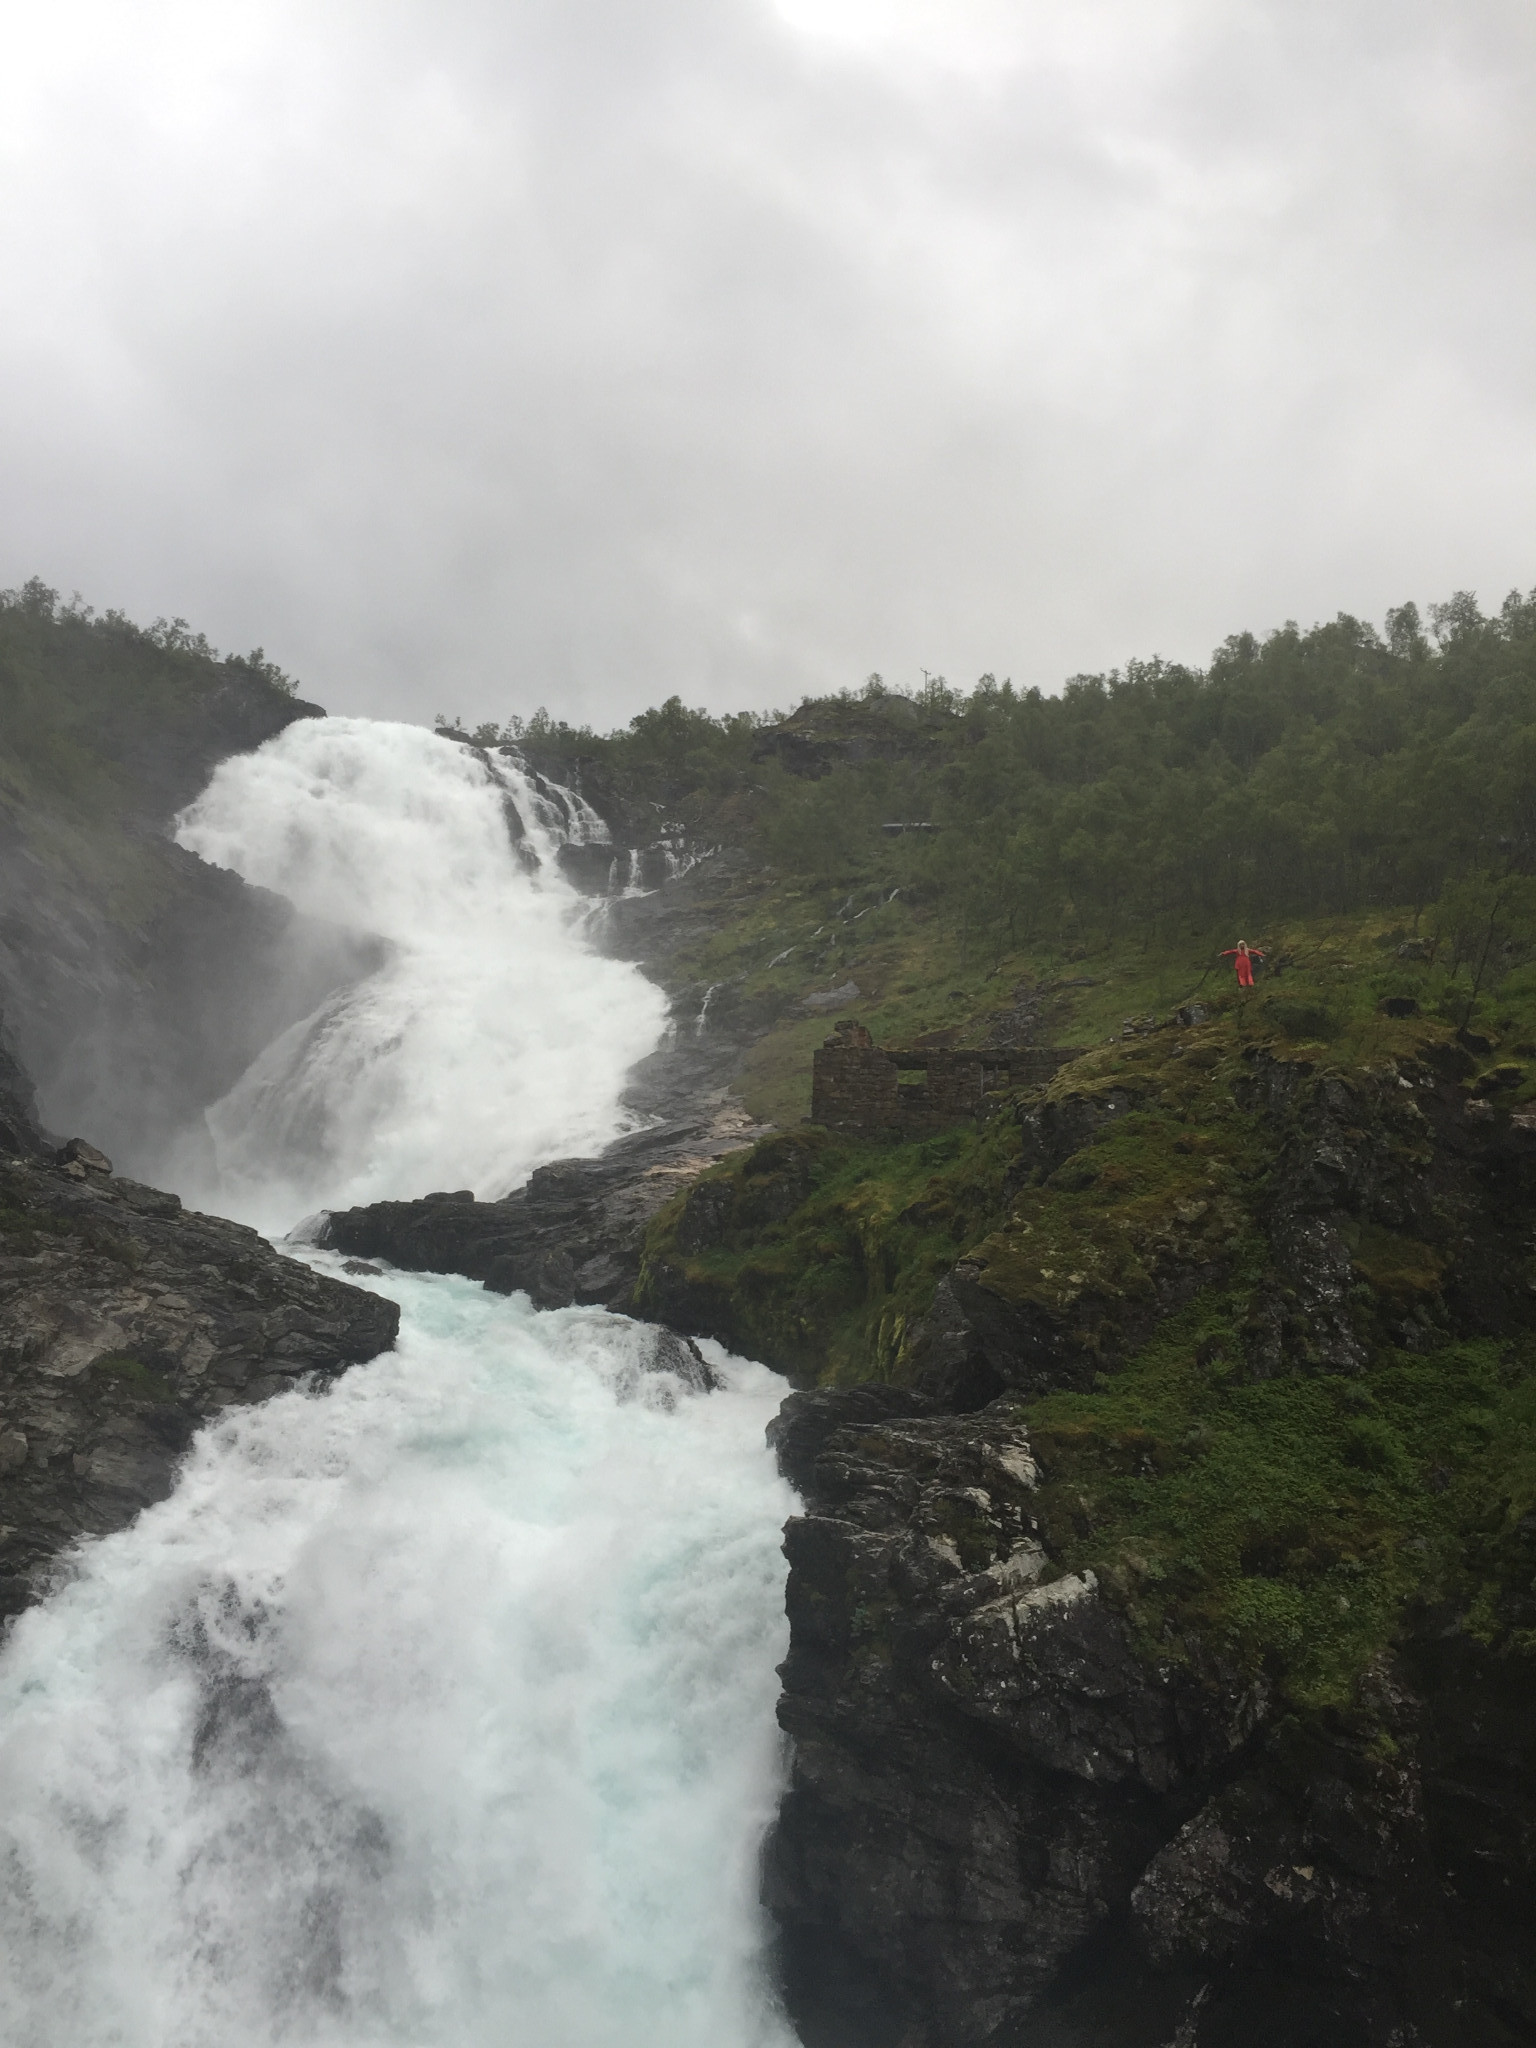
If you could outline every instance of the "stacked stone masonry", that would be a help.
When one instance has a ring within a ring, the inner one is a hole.
[[[855,1020],[842,1020],[813,1056],[811,1122],[849,1131],[923,1133],[984,1116],[994,1099],[1005,1090],[1043,1083],[1085,1051],[1085,1047],[1013,1047],[974,1051],[935,1047],[902,1049],[876,1046],[869,1031]]]

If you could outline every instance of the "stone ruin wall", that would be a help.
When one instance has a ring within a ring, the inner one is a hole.
[[[989,1098],[1002,1090],[1043,1083],[1087,1048],[1018,1047],[966,1052],[948,1048],[877,1048],[868,1031],[854,1020],[844,1020],[813,1057],[811,1122],[838,1129],[874,1133],[895,1132],[917,1134],[940,1130],[985,1115]]]

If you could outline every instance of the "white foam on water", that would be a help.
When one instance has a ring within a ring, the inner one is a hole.
[[[727,1360],[725,1390],[696,1396],[646,1372],[644,1329],[595,1310],[540,1314],[460,1281],[400,1277],[382,1283],[405,1307],[400,1347],[317,1397],[296,1393],[230,1415],[199,1438],[174,1497],[86,1551],[77,1580],[21,1620],[0,1667],[0,2036],[16,2048],[689,2048],[786,2048],[793,2040],[762,1980],[755,1857],[779,1787],[774,1667],[785,1647],[779,1526],[794,1502],[761,1447],[783,1383],[763,1368]]]
[[[781,1785],[773,1668],[786,1647],[780,1527],[793,1502],[763,1443],[784,1384],[761,1366],[726,1360],[724,1390],[700,1395],[650,1371],[655,1333],[597,1310],[544,1313],[445,1276],[371,1279],[403,1306],[399,1348],[314,1395],[298,1392],[228,1414],[196,1438],[173,1495],[119,1534],[82,1547],[68,1583],[21,1618],[0,1658],[0,2048],[793,2048],[765,1975],[755,1861]],[[560,819],[592,838],[592,820],[531,790],[521,770],[412,728],[349,720],[307,721],[221,768],[180,826],[182,843],[319,915],[384,937],[387,964],[271,1045],[209,1117],[220,1173],[204,1204],[277,1229],[312,1207],[461,1186],[499,1194],[543,1159],[593,1149],[621,1127],[624,1072],[659,1036],[663,999],[635,970],[595,956],[553,858]],[[539,864],[532,872],[507,827],[511,793]]]
[[[502,1195],[550,1158],[598,1149],[626,1126],[620,1100],[628,1069],[654,1046],[665,1021],[665,998],[633,966],[600,957],[582,935],[587,906],[563,878],[556,859],[558,812],[512,759],[497,757],[494,771],[477,751],[407,725],[346,718],[298,721],[254,753],[228,759],[178,823],[179,843],[322,918],[382,936],[390,954],[378,973],[327,1001],[271,1044],[207,1118],[219,1171],[216,1186],[189,1190],[205,1206],[278,1230],[312,1209],[469,1186],[481,1198]],[[539,867],[531,874],[508,828],[506,797],[512,797]],[[585,808],[572,796],[570,837],[590,834]]]

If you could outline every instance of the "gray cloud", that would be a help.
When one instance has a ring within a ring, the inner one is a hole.
[[[606,723],[673,689],[716,706],[789,702],[805,688],[989,669],[1043,685],[1139,651],[1201,658],[1225,631],[1478,587],[1488,599],[1536,578],[1536,267],[1532,263],[1536,18],[1522,0],[1248,0],[746,0],[439,0],[439,5],[69,0],[12,27],[0,98],[2,581],[33,573],[139,616],[178,611],[226,646],[260,642],[334,709],[497,716],[541,702]]]

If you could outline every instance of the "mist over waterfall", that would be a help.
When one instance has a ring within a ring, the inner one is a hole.
[[[466,1186],[485,1199],[515,1187],[539,1162],[599,1147],[621,1129],[620,1096],[627,1070],[654,1045],[666,1015],[663,996],[632,967],[603,958],[579,936],[587,907],[563,877],[556,857],[561,833],[585,841],[601,823],[569,799],[565,818],[510,758],[484,756],[415,727],[356,719],[301,720],[254,753],[227,760],[179,823],[178,840],[192,851],[288,898],[308,913],[383,937],[390,955],[378,973],[332,997],[275,1041],[207,1116],[217,1167],[216,1188],[198,1193],[213,1206],[268,1227],[288,1227],[306,1210]]]
[[[398,1348],[336,1381],[226,1412],[193,1442],[174,1492],[121,1533],[81,1546],[59,1591],[23,1615],[0,1656],[0,2041],[8,2048],[794,2048],[765,1972],[756,1856],[780,1789],[775,1666],[786,1648],[780,1527],[794,1503],[763,1442],[785,1386],[762,1366],[712,1353],[717,1385],[706,1392],[646,1326],[591,1308],[542,1313],[453,1277],[351,1275],[401,1303]],[[596,956],[555,859],[558,833],[602,829],[507,766],[408,727],[309,720],[221,770],[181,823],[182,843],[319,914],[383,937],[387,964],[272,1044],[209,1116],[221,1179],[208,1205],[278,1228],[309,1207],[464,1185],[499,1193],[542,1159],[595,1147],[619,1128],[625,1071],[656,1039],[663,1000],[635,971]],[[334,1254],[300,1250],[319,1269],[343,1273]]]

